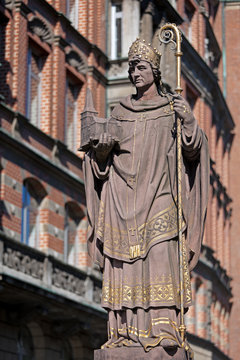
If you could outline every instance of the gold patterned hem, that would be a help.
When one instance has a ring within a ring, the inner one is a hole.
[[[101,347],[104,348],[110,348],[122,346],[132,346],[133,341],[127,337],[136,336],[134,343],[139,339],[143,346],[145,351],[149,351],[151,348],[155,347],[160,344],[164,340],[168,340],[168,345],[174,346],[183,347],[183,345],[180,341],[179,331],[178,328],[177,323],[173,321],[167,317],[161,317],[152,319],[151,323],[148,329],[145,330],[139,329],[133,326],[127,325],[124,327],[116,329],[114,328],[110,328],[109,331],[110,340]],[[168,325],[170,326],[169,330],[162,330],[155,328],[160,325]],[[154,331],[156,333],[153,335]]]
[[[179,293],[179,289],[173,283],[171,275],[167,276],[163,275],[156,281],[151,281],[147,284],[137,283],[139,284],[124,284],[121,286],[116,286],[112,284],[110,280],[106,282],[104,280],[102,291],[102,306],[109,308],[121,307],[123,306],[132,308],[138,306],[145,308],[149,307],[149,305],[154,306],[161,306],[166,305],[170,306],[174,305],[178,306],[180,300]],[[188,307],[191,303],[191,284],[187,282],[185,289],[185,307]]]
[[[137,238],[138,244],[135,244],[139,247],[138,256],[141,257],[145,257],[151,246],[158,242],[170,239],[176,237],[178,234],[177,219],[177,209],[174,201],[169,207],[153,216],[150,220],[146,222],[137,228]],[[99,214],[97,231],[97,235],[100,239],[104,239],[104,253],[110,257],[115,258],[120,258],[127,261],[131,259],[130,253],[131,245],[129,244],[128,233],[130,229],[122,230],[113,227],[109,224],[105,223],[104,208],[104,204],[101,200],[99,211]],[[184,221],[182,225],[182,230],[185,230],[186,225]]]
[[[177,325],[177,323],[173,321],[166,317],[158,317],[160,318],[152,319],[152,320],[151,324],[147,330],[142,330],[132,326],[128,325],[124,328],[118,328],[117,330],[113,328],[110,328],[110,335],[113,337],[117,338],[117,333],[120,335],[125,335],[126,331],[130,334],[136,335],[140,338],[149,338],[152,330],[154,326],[162,324],[166,324],[172,327],[175,332],[179,333],[179,331]],[[154,336],[160,336],[160,334],[158,334]],[[179,341],[177,345],[180,345]]]

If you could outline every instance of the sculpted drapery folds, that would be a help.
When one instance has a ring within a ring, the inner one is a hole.
[[[179,94],[165,94],[161,91],[159,66],[160,54],[154,49],[138,39],[131,47],[129,53],[129,76],[136,88],[136,95],[126,96],[114,109],[111,115],[111,122],[115,122],[121,129],[121,135],[116,144],[110,134],[100,134],[98,145],[94,144],[85,155],[84,168],[89,225],[88,234],[88,247],[90,256],[103,270],[102,306],[107,309],[109,317],[108,326],[109,340],[102,348],[129,347],[142,347],[146,353],[157,346],[167,349],[184,347],[179,332],[179,281],[176,170],[176,139],[175,118],[176,114],[182,118],[182,148],[183,156],[182,163],[183,229],[187,252],[184,257],[184,306],[186,310],[191,304],[191,288],[189,271],[196,265],[199,257],[207,205],[209,160],[206,137],[197,124],[188,104]]]

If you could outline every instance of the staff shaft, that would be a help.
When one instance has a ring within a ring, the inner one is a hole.
[[[184,259],[185,249],[185,240],[182,233],[182,151],[181,128],[181,119],[177,118],[176,120],[177,124],[177,188],[178,210],[178,228],[179,250],[179,271],[180,293],[180,325],[179,329],[183,342],[185,339],[186,327],[184,321]],[[171,42],[176,46],[176,50],[175,54],[176,58],[176,86],[175,91],[180,95],[182,91],[181,84],[181,58],[182,54],[181,49],[181,35],[179,30],[175,24],[169,24],[169,23],[162,26],[160,30],[160,36],[163,31],[168,31],[168,41],[162,41],[166,43]],[[173,31],[175,35],[176,41],[173,40]]]

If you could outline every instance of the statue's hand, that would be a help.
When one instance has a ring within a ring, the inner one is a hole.
[[[189,104],[181,95],[177,94],[173,94],[173,106],[174,110],[179,118],[181,118],[185,124],[190,123],[194,120],[193,113],[192,114],[191,108]]]
[[[109,155],[115,144],[115,140],[112,138],[111,134],[107,133],[102,133],[99,138],[99,141],[96,143],[91,142],[93,143],[91,145],[94,150],[95,150],[97,161],[101,162],[101,163],[106,161],[106,160]]]

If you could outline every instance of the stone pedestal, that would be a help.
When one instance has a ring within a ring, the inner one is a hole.
[[[142,347],[122,347],[111,349],[102,349],[94,351],[94,360],[187,360],[187,356],[185,350],[180,348],[168,352],[159,346],[150,350],[149,352],[145,352]]]

